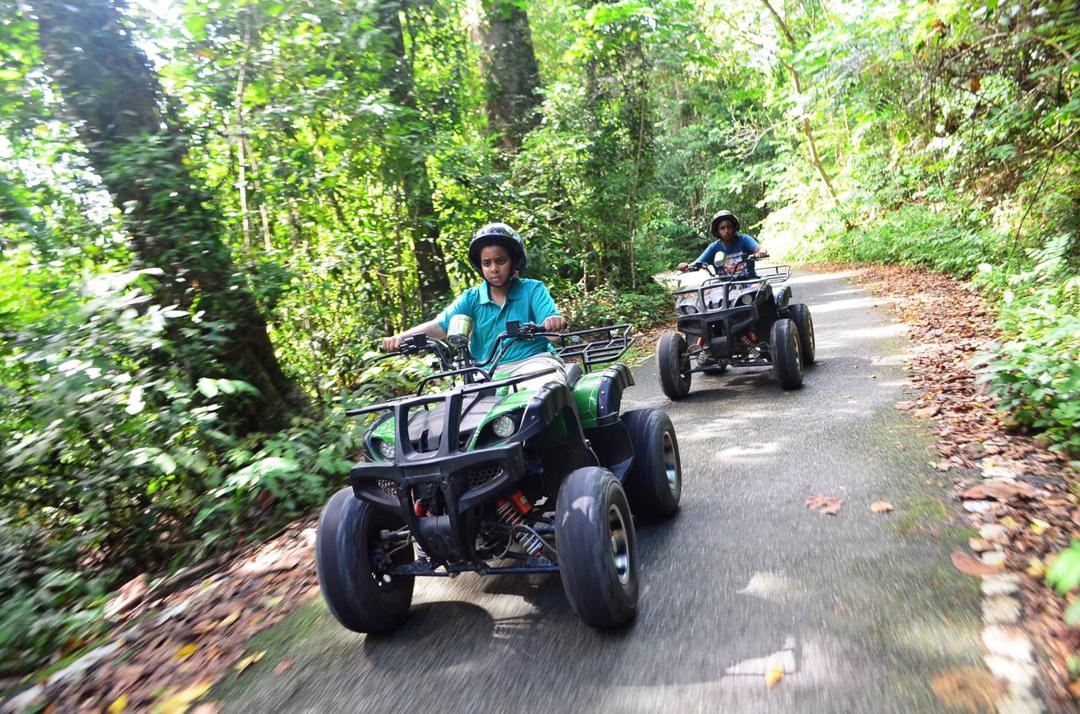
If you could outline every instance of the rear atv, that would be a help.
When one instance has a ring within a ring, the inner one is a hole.
[[[721,259],[716,266],[695,264],[694,269],[705,269],[710,275],[701,286],[675,291],[678,332],[664,333],[657,346],[657,364],[662,391],[672,400],[682,399],[689,394],[693,373],[720,374],[730,367],[771,366],[778,384],[786,391],[802,387],[804,367],[815,362],[815,340],[813,323],[809,308],[805,304],[792,303],[790,286],[773,287],[788,281],[790,266],[773,266],[755,271],[753,255],[736,254]]]
[[[364,438],[364,458],[351,469],[351,486],[335,494],[324,509],[317,532],[316,557],[321,590],[331,612],[349,630],[372,633],[390,632],[405,621],[417,576],[451,576],[467,571],[482,574],[523,574],[559,571],[570,606],[590,626],[604,628],[625,625],[636,615],[639,571],[634,515],[665,518],[678,510],[682,477],[677,438],[669,418],[658,409],[619,413],[623,390],[634,383],[629,368],[619,363],[594,372],[596,365],[617,360],[631,343],[627,325],[560,335],[542,333],[535,325],[510,323],[486,361],[472,361],[462,340],[451,337],[449,344],[421,336],[407,339],[398,354],[434,353],[441,371],[422,381],[415,395],[346,412],[375,417]],[[512,341],[556,336],[563,360],[577,360],[564,381],[556,379],[557,366],[503,377],[499,363]],[[440,382],[446,385],[440,393],[424,394],[424,387]]]

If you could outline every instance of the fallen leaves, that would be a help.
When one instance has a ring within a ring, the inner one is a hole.
[[[979,577],[980,576],[996,574],[1000,572],[1000,568],[987,565],[978,560],[972,556],[959,550],[954,550],[951,556],[952,563],[959,571],[967,575]]]
[[[211,689],[212,683],[201,682],[183,689],[176,693],[169,696],[151,709],[151,714],[185,714],[190,706],[198,699],[205,695]]]
[[[870,510],[876,514],[888,513],[894,510],[892,504],[886,501],[875,501],[870,504]]]
[[[280,675],[292,667],[294,660],[290,659],[286,659],[281,661],[275,666],[274,671],[274,675]]]
[[[961,498],[979,500],[992,499],[1004,503],[1021,499],[1029,499],[1037,497],[1035,489],[1027,483],[1018,481],[1014,482],[1001,480],[994,480],[985,482],[966,489],[961,494]]]
[[[839,512],[843,504],[843,499],[836,497],[829,497],[819,493],[813,493],[806,500],[806,506],[811,509],[815,510],[824,515],[829,515],[836,516]]]
[[[213,702],[196,702],[225,672],[243,672],[267,653],[245,651],[252,636],[286,616],[290,607],[318,591],[314,567],[297,567],[297,563],[312,562],[312,519],[291,525],[282,535],[239,554],[228,564],[188,587],[155,598],[153,590],[143,595],[141,604],[128,606],[121,617],[141,622],[111,634],[117,651],[86,668],[86,676],[50,680],[44,685],[37,702],[49,701],[56,711],[141,712],[215,714],[221,707]],[[128,593],[142,589],[133,584]],[[281,672],[289,668],[280,662]]]
[[[107,619],[112,620],[118,615],[126,611],[143,600],[148,591],[147,576],[142,574],[127,583],[119,589],[114,597],[106,605],[105,614]]]
[[[994,711],[996,702],[1002,691],[1002,687],[990,672],[974,668],[961,668],[940,674],[931,681],[931,689],[941,702],[951,709],[971,712]]]
[[[195,643],[191,643],[180,648],[173,656],[174,659],[185,659],[192,655],[196,651],[198,650],[199,645]]]
[[[773,665],[765,672],[765,680],[767,689],[773,688],[783,677],[785,673],[783,667],[779,665]]]
[[[248,667],[262,659],[265,655],[267,651],[259,651],[238,661],[233,667],[238,673],[244,672]]]

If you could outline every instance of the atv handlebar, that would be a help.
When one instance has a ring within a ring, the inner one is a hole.
[[[380,356],[376,361],[401,356],[413,356],[428,352],[435,354],[439,361],[443,373],[423,379],[418,388],[418,394],[428,382],[435,378],[457,375],[463,375],[466,381],[472,381],[472,377],[478,377],[480,381],[490,381],[495,370],[509,349],[510,345],[517,341],[534,339],[538,337],[559,337],[560,333],[544,331],[541,325],[529,322],[508,321],[506,330],[497,336],[488,354],[483,360],[474,360],[468,350],[467,345],[457,349],[442,341],[423,334],[413,335],[402,339],[399,349]]]

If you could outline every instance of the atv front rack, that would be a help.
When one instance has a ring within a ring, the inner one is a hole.
[[[791,269],[789,265],[777,265],[758,269],[758,277],[735,280],[728,280],[721,276],[709,278],[698,286],[671,291],[673,295],[678,296],[696,294],[700,310],[703,311],[706,304],[705,293],[723,289],[723,300],[721,304],[721,309],[726,309],[730,307],[730,294],[733,288],[738,288],[769,283],[781,283],[786,281],[790,278]]]
[[[563,361],[580,360],[585,373],[589,373],[594,365],[612,362],[620,358],[633,343],[635,338],[630,335],[631,326],[629,323],[564,333],[559,336],[557,354]]]

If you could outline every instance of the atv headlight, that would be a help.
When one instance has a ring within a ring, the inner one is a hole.
[[[750,293],[744,293],[738,300],[738,305],[748,305],[752,303],[753,299],[753,295]]]
[[[395,458],[395,444],[387,440],[381,440],[376,440],[377,448],[380,454],[386,459],[391,460]]]
[[[511,414],[505,414],[498,417],[492,421],[492,430],[497,437],[502,438],[506,438],[514,434],[517,429],[517,423]]]

